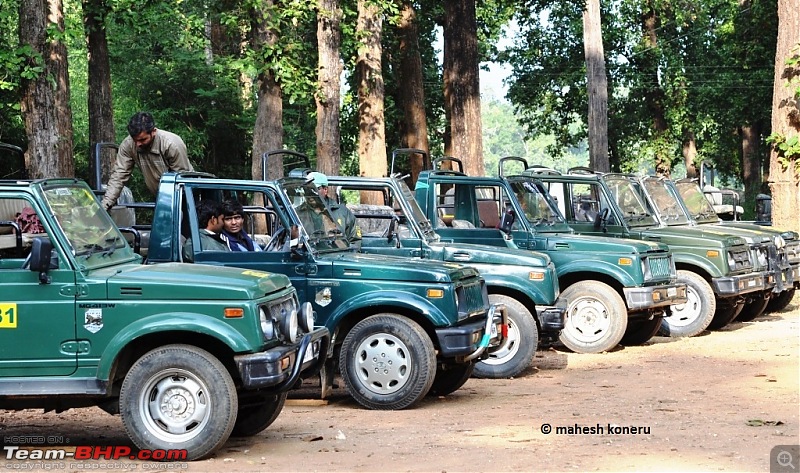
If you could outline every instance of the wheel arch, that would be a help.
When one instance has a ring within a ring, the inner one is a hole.
[[[623,284],[618,280],[612,276],[605,273],[586,271],[579,272],[573,272],[564,274],[559,277],[559,285],[562,292],[572,285],[584,281],[591,280],[595,280],[606,284],[613,288],[624,301],[626,300],[623,289]]]

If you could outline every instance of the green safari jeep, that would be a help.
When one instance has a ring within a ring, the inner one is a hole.
[[[571,350],[582,353],[592,353],[613,349],[618,343],[637,344],[649,340],[656,333],[670,305],[686,302],[686,284],[676,282],[675,266],[669,248],[663,243],[578,235],[568,226],[540,181],[527,176],[499,177],[476,177],[464,175],[461,160],[447,157],[434,160],[433,169],[420,172],[415,188],[416,200],[444,242],[476,243],[507,247],[511,236],[516,247],[547,254],[555,265],[561,291],[560,298],[567,309],[565,328],[561,332],[560,341]],[[450,161],[458,170],[437,169],[438,165]]]
[[[73,179],[0,181],[0,404],[5,409],[39,408],[58,411],[95,405],[112,414],[119,413],[128,435],[138,448],[184,450],[186,461],[210,455],[232,435],[252,436],[269,426],[283,409],[287,391],[320,370],[330,339],[328,329],[312,327],[309,308],[302,309],[287,276],[265,272],[187,264],[143,265],[86,183]]]

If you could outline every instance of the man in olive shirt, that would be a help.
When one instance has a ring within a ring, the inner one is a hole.
[[[224,241],[221,235],[224,227],[224,219],[225,211],[223,205],[215,201],[206,199],[200,202],[197,207],[198,221],[200,226],[199,233],[200,251],[231,251],[226,241]],[[189,262],[193,262],[194,258],[194,251],[192,238],[188,238],[184,243],[182,251],[184,261]]]
[[[176,134],[156,128],[152,115],[146,112],[138,112],[131,117],[127,127],[129,134],[120,144],[114,169],[109,179],[102,202],[103,207],[107,210],[114,206],[124,186],[130,178],[135,165],[139,166],[148,189],[155,195],[158,189],[158,185],[162,174],[168,171],[192,171],[193,167],[189,161],[186,146],[182,139]]]

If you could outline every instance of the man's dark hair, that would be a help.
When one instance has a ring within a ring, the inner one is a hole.
[[[242,205],[238,200],[230,199],[223,202],[223,206],[224,216],[227,217],[238,215],[244,216],[244,210]]]
[[[223,206],[216,201],[207,199],[200,202],[197,206],[199,224],[200,228],[206,228],[211,218],[219,216],[224,213]]]
[[[151,133],[155,128],[154,120],[151,114],[147,112],[138,112],[132,116],[128,123],[127,128],[130,136],[135,137],[143,132]]]

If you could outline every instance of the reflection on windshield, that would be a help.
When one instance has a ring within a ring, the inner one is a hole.
[[[606,183],[626,223],[633,226],[651,226],[657,223],[654,213],[639,190],[632,181],[626,178],[608,178]]]
[[[317,251],[343,250],[349,247],[342,230],[331,216],[330,212],[312,184],[298,184],[296,185],[284,185],[284,190],[294,209],[308,238],[308,244]]]
[[[68,239],[74,255],[88,259],[92,256],[99,255],[104,257],[112,255],[116,249],[127,246],[126,242],[111,220],[110,216],[100,208],[99,204],[93,193],[83,186],[60,186],[47,188],[44,193],[47,204],[62,231]],[[101,264],[101,260],[96,263]]]
[[[557,223],[563,223],[564,221],[554,202],[551,199],[549,195],[537,182],[531,181],[515,181],[510,183],[512,189],[528,221],[534,225],[547,225],[551,226]]]
[[[687,225],[690,221],[680,203],[680,198],[668,184],[665,180],[656,178],[648,178],[644,180],[644,187],[661,218],[667,225]]]
[[[713,207],[700,188],[695,182],[682,182],[676,184],[677,188],[691,215],[699,223],[714,222],[718,222],[718,217]]]

